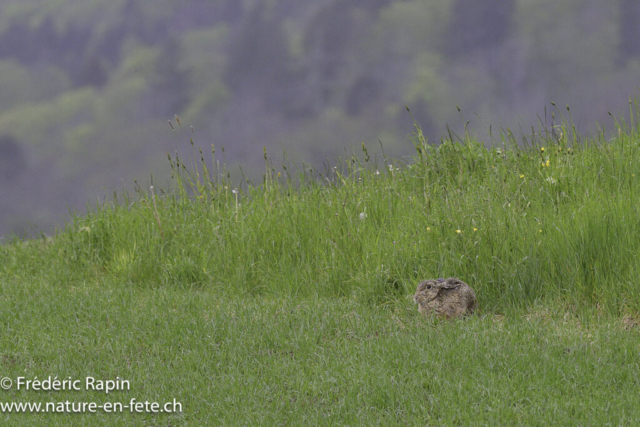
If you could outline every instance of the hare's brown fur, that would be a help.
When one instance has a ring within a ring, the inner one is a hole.
[[[456,278],[426,280],[420,283],[414,296],[414,300],[418,305],[419,312],[424,315],[434,314],[439,317],[449,318],[462,316],[474,312],[477,304],[475,293],[471,287],[462,281]]]

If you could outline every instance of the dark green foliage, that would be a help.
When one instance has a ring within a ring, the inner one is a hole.
[[[90,28],[82,28],[72,24],[62,31],[55,28],[51,18],[47,16],[39,26],[33,27],[21,21],[13,21],[10,25],[0,36],[0,58],[8,58],[15,59],[24,64],[35,66],[39,63],[47,63],[56,65],[64,69],[75,79],[79,79],[78,84],[84,84],[82,72],[85,63],[92,60],[99,61],[104,52],[90,54],[88,48],[94,33]],[[104,81],[106,76],[99,78]]]
[[[359,116],[367,107],[372,106],[380,95],[382,83],[371,77],[365,76],[360,76],[351,87],[347,96],[345,111],[349,116]]]
[[[514,11],[516,5],[514,0],[487,0],[483,1],[471,0],[455,0],[452,13],[453,17],[449,30],[449,51],[455,55],[464,55],[479,49],[485,49],[497,46],[505,41],[509,33]]]
[[[149,85],[149,96],[150,113],[152,116],[163,117],[171,117],[176,114],[182,113],[189,103],[189,81],[190,71],[186,69],[183,61],[184,51],[180,39],[174,36],[170,37],[162,44],[159,56],[155,65],[155,71],[154,76]]]
[[[4,134],[6,135],[0,135],[0,186],[4,182],[12,181],[20,178],[21,175],[26,172],[27,166],[27,156],[24,149],[18,141],[13,136]]]
[[[93,55],[86,60],[75,79],[76,85],[81,86],[90,85],[98,88],[104,86],[108,80],[108,75],[107,68],[104,61],[97,55]]]
[[[621,38],[620,51],[620,55],[623,60],[625,60],[629,57],[640,57],[640,3],[633,0],[620,0],[620,11],[621,19],[620,34]]]
[[[281,80],[286,78],[286,70],[288,59],[287,41],[280,24],[269,12],[265,3],[259,3],[249,14],[237,37],[231,41],[228,51],[229,59],[225,75],[227,83],[232,89],[237,90],[249,86],[254,89],[280,83],[282,84]]]
[[[527,130],[549,101],[572,102],[576,121],[585,132],[594,130],[596,121],[611,126],[606,111],[627,112],[626,100],[638,76],[633,50],[635,9],[631,2],[613,2],[532,0],[528,2],[387,0],[373,1],[316,0],[312,2],[204,0],[154,2],[97,0],[81,3],[60,0],[39,8],[36,2],[4,0],[0,20],[0,99],[0,134],[16,135],[39,175],[31,181],[13,179],[14,209],[22,224],[29,221],[48,232],[69,205],[76,210],[102,192],[153,174],[164,183],[169,173],[162,163],[163,152],[181,150],[166,121],[178,113],[187,127],[193,125],[202,141],[226,144],[230,163],[242,162],[249,179],[259,181],[261,146],[289,152],[293,158],[319,166],[324,159],[336,157],[344,145],[383,142],[388,155],[406,155],[413,121],[403,108],[408,105],[431,143],[438,143],[448,127],[460,134],[463,126],[453,105],[459,103],[479,133],[487,123],[514,129],[518,121]],[[56,194],[56,204],[38,214],[31,206],[33,185],[37,194]],[[0,234],[15,229],[4,216],[0,221]]]

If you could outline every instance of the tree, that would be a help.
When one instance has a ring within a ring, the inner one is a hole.
[[[233,23],[239,22],[242,18],[244,14],[244,7],[241,1],[237,0],[226,0],[220,8],[220,17],[224,22]]]
[[[107,82],[109,77],[103,59],[96,53],[94,53],[85,59],[83,64],[74,82],[79,86],[84,86],[89,85],[98,88],[104,86]]]
[[[4,182],[14,181],[23,173],[27,166],[27,159],[23,149],[18,142],[13,136],[4,134],[0,136],[0,181],[6,181]]]
[[[247,19],[230,43],[228,51],[228,64],[225,71],[225,80],[229,87],[236,91],[248,85],[253,87],[264,87],[276,83],[286,73],[289,62],[288,41],[279,22],[269,15],[266,4],[262,2],[251,10]]]
[[[478,49],[496,46],[503,42],[508,34],[512,16],[514,11],[515,0],[456,0],[453,7],[453,16],[449,31],[449,51],[453,54],[460,55],[468,53]]]
[[[640,57],[640,3],[636,0],[621,0],[621,24],[620,28],[621,36],[621,47],[620,45],[621,54],[625,57],[631,56]]]
[[[154,114],[168,116],[182,112],[185,107],[189,104],[189,85],[190,71],[185,65],[183,59],[183,50],[181,40],[176,36],[170,36],[163,44],[155,66],[155,75],[150,84],[150,88],[154,102],[152,109]]]
[[[228,61],[223,74],[224,81],[238,99],[250,100],[259,108],[265,108],[270,112],[282,113],[287,108],[295,78],[293,61],[288,48],[289,44],[287,37],[283,30],[282,26],[265,2],[261,2],[252,9],[230,42],[227,51],[227,57]]]
[[[360,76],[350,88],[346,102],[345,110],[348,115],[352,117],[357,116],[368,106],[372,104],[380,94],[381,90],[381,83],[375,79],[367,76]]]

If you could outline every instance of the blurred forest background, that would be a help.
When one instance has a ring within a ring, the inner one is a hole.
[[[616,115],[628,113],[628,102],[640,80],[640,2],[634,0],[157,0],[1,0],[0,5],[0,235],[21,234],[33,226],[48,233],[71,208],[79,210],[124,188],[131,189],[135,178],[145,187],[153,174],[156,186],[167,186],[170,169],[165,153],[186,150],[190,137],[208,153],[210,145],[223,146],[232,172],[240,166],[250,178],[259,180],[263,164],[263,145],[274,159],[284,151],[297,162],[320,163],[364,142],[373,149],[381,141],[387,154],[406,155],[414,150],[407,137],[413,130],[412,119],[403,107],[407,104],[431,141],[437,143],[448,125],[457,130],[464,124],[456,105],[478,133],[493,127],[532,128],[552,102],[571,105],[573,118],[581,131],[595,130],[596,122],[610,124],[609,110]],[[173,132],[166,121],[178,114],[183,126]]]

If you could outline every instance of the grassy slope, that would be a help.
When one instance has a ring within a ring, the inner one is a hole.
[[[175,192],[162,197],[146,192],[105,204],[86,217],[77,217],[53,238],[0,246],[1,376],[126,378],[133,385],[127,393],[2,391],[2,401],[168,401],[174,398],[183,404],[182,414],[2,415],[16,425],[68,425],[70,417],[87,425],[118,424],[188,425],[277,423],[376,424],[502,423],[545,424],[551,421],[567,424],[633,423],[640,415],[635,397],[640,373],[636,362],[640,339],[637,327],[640,281],[638,199],[640,140],[632,122],[611,141],[592,140],[583,148],[565,136],[543,140],[524,150],[515,147],[487,150],[468,137],[463,145],[449,142],[434,150],[416,136],[417,157],[407,164],[369,158],[365,149],[361,160],[351,158],[321,179],[307,171],[290,180],[291,169],[267,165],[263,186],[233,190],[222,169],[207,179],[201,162],[191,162],[190,173],[177,158],[172,160],[177,182]],[[480,314],[461,322],[424,322],[409,299],[419,278],[459,276],[475,287],[480,303]]]

